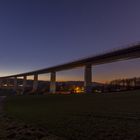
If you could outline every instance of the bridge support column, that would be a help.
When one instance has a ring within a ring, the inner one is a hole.
[[[17,77],[14,77],[14,90],[17,91],[18,90],[18,86]]]
[[[24,93],[26,88],[27,80],[27,76],[23,76],[23,82],[22,93]]]
[[[56,91],[56,72],[51,72],[50,83],[50,93],[55,93]]]
[[[6,79],[7,87],[5,88],[9,89],[10,87],[10,79]]]
[[[92,91],[92,65],[91,64],[87,64],[85,67],[84,80],[84,87],[85,93],[91,93]]]
[[[3,82],[1,78],[0,80],[0,88],[4,87],[3,86]]]
[[[32,92],[33,92],[37,91],[38,87],[38,74],[35,74],[34,77],[33,85],[33,89]]]

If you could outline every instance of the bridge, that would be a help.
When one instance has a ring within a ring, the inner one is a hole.
[[[34,78],[33,87],[33,91],[36,91],[38,87],[38,77],[41,73],[42,74],[50,73],[50,93],[55,93],[56,91],[56,72],[61,71],[67,70],[80,67],[84,67],[84,85],[85,93],[87,93],[91,92],[92,80],[92,66],[94,66],[109,63],[114,62],[127,60],[132,59],[140,58],[140,43],[135,43],[137,44],[133,44],[126,47],[111,51],[96,55],[83,58],[70,62],[58,65],[51,67],[46,68],[28,72],[26,73],[21,73],[19,74],[2,77],[0,77],[0,85],[2,88],[2,81],[6,79],[14,79],[14,90],[16,91],[18,88],[18,83],[17,81],[18,77],[23,77],[23,83],[22,87],[23,91],[26,89],[27,77],[29,76],[33,76]]]

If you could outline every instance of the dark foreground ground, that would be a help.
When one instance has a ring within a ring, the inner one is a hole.
[[[35,96],[15,96],[7,97],[4,102],[4,109],[0,116],[0,140],[12,139],[15,140],[139,140],[140,138],[140,91],[132,91],[130,92],[120,93],[100,94],[78,95],[57,95]]]

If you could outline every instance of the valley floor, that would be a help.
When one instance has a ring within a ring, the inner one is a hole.
[[[33,140],[31,139],[40,140],[102,140],[136,140],[140,139],[140,91],[130,91],[132,92],[118,93],[95,94],[91,94],[85,95],[86,94],[78,95],[58,95],[36,96],[16,96],[6,97],[4,105],[4,110],[0,114],[0,139],[5,140]]]

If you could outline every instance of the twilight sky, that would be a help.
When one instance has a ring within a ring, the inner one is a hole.
[[[106,51],[140,41],[140,0],[0,0],[0,76],[8,75],[30,71],[52,66],[71,61],[72,60]],[[102,65],[93,67],[93,81],[100,81],[104,82],[112,79],[126,77],[140,76],[140,59],[133,60]],[[79,69],[73,70],[58,73],[57,78],[59,80],[83,80],[83,68]],[[48,78],[48,73],[46,76],[42,75],[42,79]]]

